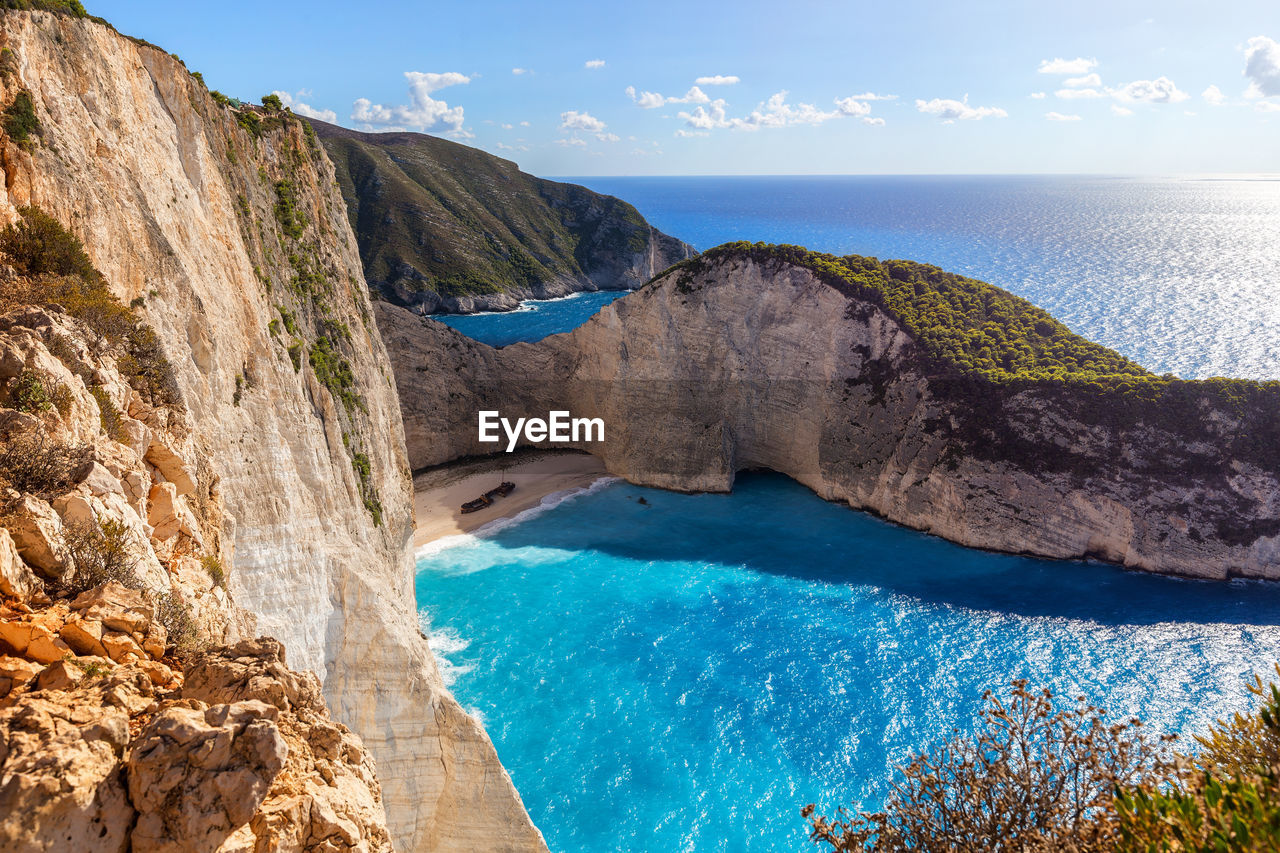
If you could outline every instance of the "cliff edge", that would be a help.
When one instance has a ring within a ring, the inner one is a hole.
[[[306,125],[286,112],[230,107],[173,57],[73,11],[73,15],[7,11],[0,18],[0,97],[9,120],[0,153],[4,171],[0,221],[15,222],[24,206],[36,206],[76,233],[112,291],[154,330],[157,347],[173,365],[174,391],[185,404],[189,455],[206,461],[223,511],[216,527],[229,593],[265,633],[284,643],[293,666],[316,674],[331,713],[360,736],[376,761],[391,836],[399,850],[545,849],[481,726],[446,691],[417,623],[412,591],[411,488],[396,396],[332,165]]]
[[[795,247],[730,244],[670,269],[647,286],[611,304],[573,333],[493,350],[439,324],[380,303],[379,320],[400,387],[410,462],[415,469],[497,449],[477,441],[477,410],[499,410],[505,418],[544,417],[553,408],[605,420],[605,442],[578,444],[630,482],[684,491],[728,491],[738,470],[762,467],[789,475],[820,495],[968,546],[1062,559],[1097,558],[1139,570],[1209,578],[1280,578],[1280,384],[1232,380],[1187,381],[1155,376],[1114,352],[1073,334],[1045,312],[1003,290],[922,264],[817,254]]]

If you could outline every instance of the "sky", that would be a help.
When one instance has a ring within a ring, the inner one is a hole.
[[[211,87],[248,101],[277,91],[295,111],[361,130],[414,130],[449,138],[515,161],[525,170],[543,176],[621,175],[1054,173],[1155,174],[1275,173],[1280,170],[1280,1],[1031,3],[1027,0],[832,2],[537,0],[243,2],[175,3],[170,0],[85,0],[89,11],[182,57]]]

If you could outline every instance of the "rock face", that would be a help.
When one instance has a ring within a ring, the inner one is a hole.
[[[461,313],[515,309],[523,299],[556,297],[582,291],[632,289],[694,252],[690,246],[652,228],[629,203],[574,185],[540,179],[519,171],[516,164],[467,146],[418,133],[363,133],[312,120],[312,124],[335,163],[369,284],[389,301],[422,313]]]
[[[685,491],[728,491],[739,470],[763,467],[789,475],[824,496],[969,546],[1056,558],[1096,557],[1140,570],[1200,577],[1280,578],[1280,451],[1245,428],[1239,412],[1208,397],[1192,398],[1186,417],[1164,418],[1156,407],[1126,421],[1122,401],[1089,397],[1053,383],[1001,386],[939,374],[911,333],[883,308],[834,287],[805,266],[728,255],[690,276],[677,271],[612,304],[573,333],[495,350],[392,306],[379,305],[379,323],[397,369],[411,464],[418,468],[497,449],[477,441],[477,410],[494,408],[512,420],[563,408],[580,417],[603,418],[606,441],[579,445],[631,482]],[[1249,422],[1274,423],[1275,413]]]
[[[279,642],[261,639],[199,654],[179,675],[157,660],[130,661],[117,665],[106,659],[74,656],[43,668],[0,663],[13,685],[0,700],[0,846],[7,850],[202,851],[390,851],[381,793],[371,759],[358,737],[329,718],[315,676],[287,669]],[[108,601],[118,593],[110,590],[98,592],[95,601]]]
[[[331,164],[302,123],[288,116],[224,109],[175,58],[87,19],[38,12],[5,12],[0,18],[0,41],[9,52],[0,97],[6,105],[22,90],[29,91],[41,129],[24,147],[6,139],[0,149],[5,176],[0,221],[13,222],[20,206],[35,205],[72,229],[121,301],[137,305],[175,370],[177,391],[188,410],[182,447],[155,445],[143,431],[121,432],[121,443],[145,461],[150,483],[122,470],[117,494],[95,475],[75,499],[49,513],[34,505],[33,527],[65,517],[82,517],[100,503],[133,509],[139,534],[195,543],[189,506],[217,496],[217,524],[203,526],[202,548],[215,536],[235,602],[256,617],[258,631],[275,636],[289,648],[295,666],[316,673],[335,718],[362,734],[378,765],[390,830],[399,849],[544,849],[487,737],[444,688],[427,644],[418,633],[411,584],[411,485],[399,421],[399,407],[365,289],[360,262]],[[32,540],[13,539],[27,563],[51,577],[61,570],[59,553]],[[134,404],[124,388],[106,388],[118,409],[145,427],[145,403]],[[201,570],[197,560],[168,566],[181,577]],[[312,822],[329,820],[323,808],[311,811]],[[208,466],[203,474],[182,461]]]

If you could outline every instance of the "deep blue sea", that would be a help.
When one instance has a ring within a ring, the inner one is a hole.
[[[528,809],[554,851],[765,851],[806,849],[802,804],[877,806],[896,762],[970,724],[985,691],[1023,676],[1068,696],[1084,695],[1119,715],[1141,715],[1158,731],[1190,736],[1212,719],[1247,706],[1246,677],[1280,659],[1280,584],[1195,582],[1133,574],[1102,565],[1040,561],[964,549],[826,502],[777,474],[747,474],[730,496],[677,495],[604,481],[584,495],[554,497],[515,524],[420,554],[416,589],[426,629],[456,696],[482,718]],[[740,237],[931,262],[1010,288],[1153,369],[1186,375],[1280,376],[1280,183],[1040,178],[701,178],[697,179],[585,179],[588,186],[631,200],[653,224],[702,248]],[[540,304],[530,311],[453,320],[475,337],[501,343],[574,328],[606,294]]]

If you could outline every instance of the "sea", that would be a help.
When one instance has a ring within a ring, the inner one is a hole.
[[[1118,718],[1142,717],[1154,733],[1178,735],[1186,749],[1211,721],[1249,707],[1248,680],[1280,660],[1280,584],[1163,579],[1094,563],[1045,561],[969,550],[827,502],[779,474],[742,474],[732,495],[679,495],[603,478],[589,489],[553,495],[514,521],[419,552],[415,585],[422,621],[456,697],[484,722],[527,807],[553,851],[768,851],[809,849],[800,807],[875,809],[908,756],[971,727],[987,691],[1004,692],[1015,678],[1051,689],[1066,704],[1081,696]],[[916,259],[997,284],[1037,303],[1077,330],[1164,374],[1280,378],[1280,181],[1087,177],[790,177],[786,178],[580,178],[573,181],[629,200],[657,227],[702,249],[736,238],[801,244],[820,251]],[[528,303],[519,312],[443,319],[475,338],[498,346],[573,329],[619,293]]]

